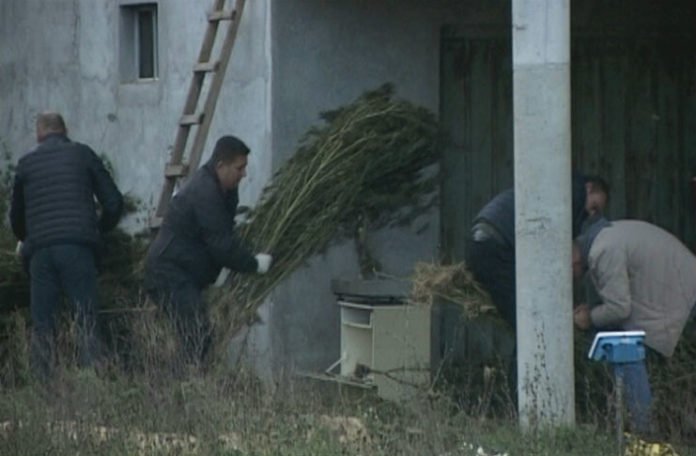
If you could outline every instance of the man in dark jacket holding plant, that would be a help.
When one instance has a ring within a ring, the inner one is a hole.
[[[235,216],[238,203],[238,184],[246,176],[247,158],[250,149],[239,139],[233,136],[223,136],[217,142],[211,157],[206,164],[197,171],[171,201],[161,227],[148,252],[145,271],[145,286],[149,296],[164,307],[176,327],[188,362],[199,362],[205,353],[209,336],[208,317],[201,292],[215,280],[223,267],[242,273],[267,273],[272,260],[271,256],[263,253],[254,255],[244,246],[235,231]]]
[[[474,277],[490,295],[493,302],[500,314],[512,331],[516,333],[516,269],[515,236],[515,203],[514,190],[510,188],[500,193],[485,205],[474,219],[467,245],[466,264]],[[586,208],[586,190],[584,177],[574,173],[572,179],[572,237],[577,235],[587,215]],[[513,396],[517,395],[517,376],[515,355],[508,362],[508,385]]]
[[[74,309],[78,331],[78,361],[81,367],[91,366],[97,354],[96,316],[97,308],[97,290],[95,256],[102,234],[116,226],[123,211],[123,197],[99,158],[89,146],[71,141],[67,136],[67,129],[61,115],[57,113],[39,114],[36,123],[38,146],[19,160],[14,181],[10,215],[13,232],[23,244],[22,252],[29,264],[32,326],[31,358],[33,370],[43,381],[49,377],[53,355],[55,316],[63,292]],[[97,213],[94,196],[101,205],[101,217]]]

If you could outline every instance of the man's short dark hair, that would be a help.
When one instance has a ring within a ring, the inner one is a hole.
[[[609,185],[607,181],[601,177],[597,175],[590,175],[585,177],[586,183],[592,186],[593,190],[598,190],[602,192],[606,195],[608,202],[610,194],[610,189]]]
[[[211,162],[216,163],[220,162],[229,163],[239,156],[248,155],[251,151],[245,143],[235,136],[227,135],[219,138],[216,143],[211,158]]]
[[[47,133],[49,132],[62,133],[66,132],[66,125],[63,118],[60,113],[54,112],[45,112],[38,115],[36,119],[36,123],[37,129]]]

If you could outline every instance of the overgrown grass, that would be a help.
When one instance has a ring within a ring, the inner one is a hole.
[[[120,232],[113,233],[109,243],[112,253],[105,256],[101,284],[106,355],[98,369],[76,370],[70,324],[60,330],[57,369],[50,384],[35,384],[31,379],[28,360],[27,281],[14,254],[15,241],[7,227],[0,227],[0,383],[0,455],[133,455],[197,454],[210,455],[438,455],[462,456],[490,454],[531,455],[615,455],[611,385],[604,367],[584,361],[587,345],[578,344],[576,387],[580,426],[535,434],[522,434],[516,426],[513,402],[500,386],[506,381],[482,382],[481,366],[470,366],[444,382],[399,407],[367,393],[299,377],[287,377],[275,386],[263,385],[242,366],[191,367],[183,365],[170,326],[152,305],[138,302],[139,268],[145,244]],[[688,432],[694,433],[696,404],[696,329],[688,328],[673,359],[651,371],[659,406],[659,417],[674,442],[687,442]],[[0,177],[0,213],[7,198],[9,167]],[[696,455],[696,450],[681,446],[680,455]]]
[[[155,387],[145,382],[124,378],[104,380],[86,372],[67,372],[58,384],[46,388],[28,387],[14,391],[3,391],[0,412],[4,422],[0,440],[0,454],[92,454],[111,455],[134,454],[277,455],[470,455],[483,454],[554,455],[615,455],[616,450],[612,436],[589,426],[534,435],[521,434],[512,423],[473,418],[444,404],[423,402],[406,409],[397,409],[374,398],[350,401],[325,391],[318,397],[317,391],[299,383],[289,391],[284,389],[271,393],[258,389],[252,380],[240,383],[238,375],[225,378],[203,377],[177,381]]]
[[[536,434],[522,434],[512,419],[458,401],[450,388],[443,387],[427,392],[402,405],[382,401],[371,393],[299,377],[290,377],[273,386],[263,385],[241,365],[202,370],[197,367],[174,369],[181,360],[176,357],[170,325],[145,305],[141,310],[129,342],[131,352],[127,364],[114,357],[96,369],[79,370],[74,367],[73,348],[67,337],[60,338],[59,365],[50,383],[5,385],[0,391],[0,455],[46,455],[134,455],[200,454],[205,455],[438,455],[464,456],[485,454],[532,455],[616,455],[616,449],[611,426],[588,425]],[[15,342],[21,353],[27,353],[25,335]],[[27,362],[20,362],[5,368],[26,369]],[[473,382],[457,383],[456,389],[465,388]],[[24,378],[27,372],[17,372],[13,377]],[[70,327],[63,327],[65,335],[71,334]],[[681,455],[696,454],[683,449]]]

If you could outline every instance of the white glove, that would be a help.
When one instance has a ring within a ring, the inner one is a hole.
[[[273,259],[271,255],[263,253],[260,253],[255,256],[258,265],[257,272],[260,274],[265,274],[270,268]]]
[[[248,225],[251,221],[251,209],[247,206],[238,206],[235,215],[234,219],[236,224],[241,225]]]
[[[18,241],[16,245],[15,253],[16,257],[21,258],[22,254],[23,243],[22,241]]]
[[[216,287],[220,287],[224,285],[228,278],[231,272],[230,269],[226,268],[222,268],[213,286]]]

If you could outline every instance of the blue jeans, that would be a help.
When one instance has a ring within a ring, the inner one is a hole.
[[[30,281],[32,329],[31,354],[31,362],[34,373],[42,380],[47,380],[51,371],[54,355],[56,315],[61,303],[61,294],[65,295],[76,319],[77,333],[78,364],[81,368],[92,365],[97,352],[96,324],[97,296],[96,268],[93,250],[86,246],[65,244],[42,248],[33,253],[30,262]]]
[[[627,403],[630,416],[629,421],[631,425],[632,431],[644,435],[648,435],[654,431],[652,423],[652,405],[653,399],[645,360],[632,363],[618,364],[614,366],[614,373],[617,378],[622,377],[625,389],[625,402]],[[688,318],[690,320],[696,319],[696,305],[694,305]],[[648,349],[646,354],[657,353]]]
[[[632,432],[644,435],[649,435],[652,431],[652,395],[645,360],[637,362],[618,364],[614,365],[614,373],[617,379],[622,378],[625,392],[624,398],[624,402],[628,405],[629,417]]]

